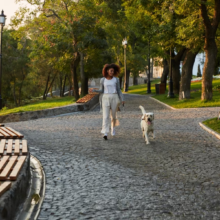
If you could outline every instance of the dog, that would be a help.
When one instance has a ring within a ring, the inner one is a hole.
[[[153,138],[155,138],[154,128],[153,124],[154,118],[154,113],[150,112],[151,113],[146,113],[146,112],[143,106],[139,106],[139,107],[141,110],[143,115],[141,119],[141,123],[140,123],[143,134],[144,139],[145,137],[146,144],[150,144],[148,136],[150,132],[151,133],[153,134]]]

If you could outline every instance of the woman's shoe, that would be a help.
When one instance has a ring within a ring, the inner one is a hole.
[[[103,137],[106,141],[107,139],[107,135],[104,135]]]
[[[111,128],[111,135],[114,136],[115,136],[115,128]]]

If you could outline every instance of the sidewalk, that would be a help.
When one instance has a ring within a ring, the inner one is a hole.
[[[10,126],[24,134],[30,144],[30,152],[39,159],[44,167],[46,175],[46,194],[39,220],[74,219],[93,219],[97,220],[110,219],[151,219],[155,220],[174,219],[219,219],[220,211],[220,174],[219,170],[220,164],[220,141],[199,127],[199,122],[216,115],[217,108],[186,109],[175,111],[167,108],[146,96],[125,95],[126,100],[125,111],[118,114],[121,126],[116,128],[116,138],[109,137],[109,141],[103,141],[100,133],[102,118],[98,106],[94,111],[75,113],[71,115],[40,119],[33,121],[10,123]],[[156,140],[151,140],[151,145],[146,145],[142,136],[140,126],[141,112],[138,105],[143,105],[147,111],[153,111],[155,115]]]

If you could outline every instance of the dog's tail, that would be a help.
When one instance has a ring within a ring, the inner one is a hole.
[[[143,116],[146,112],[143,106],[140,105],[139,108],[141,109]]]

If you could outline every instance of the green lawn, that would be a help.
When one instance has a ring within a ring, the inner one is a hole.
[[[220,120],[217,120],[217,118],[211,118],[213,119],[209,119],[203,122],[203,124],[204,124],[213,130],[219,133],[220,133]]]
[[[131,94],[137,94],[146,95],[147,89],[147,84],[142,84],[140,85],[130,86],[129,89],[130,90],[126,93]],[[155,84],[160,83],[160,79],[156,79],[152,81],[151,84],[151,92],[154,93],[155,93]]]
[[[201,98],[201,82],[195,82],[191,84],[191,97],[190,99],[178,101],[178,97],[174,98],[167,98],[167,93],[162,95],[156,95],[155,92],[155,83],[157,83],[161,80],[156,80],[152,81],[151,88],[154,99],[155,98],[175,108],[187,108],[206,107],[213,107],[220,106],[220,90],[214,90],[213,93],[213,100],[211,101],[205,102],[200,100]],[[128,93],[133,94],[139,94],[146,95],[147,86],[145,83],[144,85],[140,85],[129,87],[129,89]],[[213,80],[213,87],[220,85],[220,79],[215,79],[217,80]]]
[[[63,106],[75,103],[75,101],[74,97],[71,97],[67,96],[69,97],[57,98],[49,98],[46,100],[37,101],[33,103],[18,107],[10,109],[4,109],[0,111],[0,115],[4,115],[9,114],[22,112],[31,111],[35,111],[40,110],[57,107]]]

